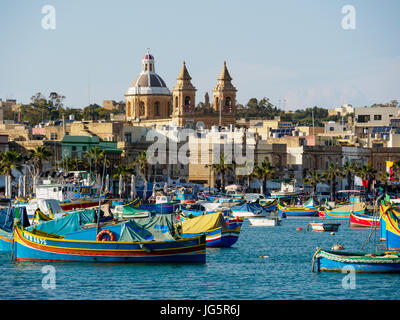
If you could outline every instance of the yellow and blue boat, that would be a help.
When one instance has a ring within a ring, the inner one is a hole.
[[[98,262],[185,262],[206,263],[206,236],[202,235],[186,238],[181,237],[175,230],[171,217],[167,215],[123,221],[114,223],[109,221],[105,224],[100,224],[99,229],[93,221],[94,214],[90,209],[83,212],[73,213],[63,217],[49,221],[27,228],[18,225],[14,230],[13,260],[18,261],[75,261]]]
[[[293,206],[288,206],[284,204],[279,201],[278,202],[277,206],[279,215],[283,218],[291,216],[293,217],[312,216],[317,216],[318,214],[318,210],[320,209],[320,205],[318,204],[312,203],[312,199],[308,199],[303,205],[297,207]]]

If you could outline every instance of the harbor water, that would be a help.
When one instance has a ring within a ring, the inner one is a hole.
[[[0,277],[1,283],[0,296],[1,300],[34,299],[46,300],[51,299],[96,300],[100,299],[145,300],[205,300],[223,299],[228,300],[328,300],[359,299],[385,300],[400,299],[400,292],[394,289],[400,287],[400,274],[356,274],[352,286],[345,285],[347,273],[324,273],[312,272],[312,257],[318,246],[329,250],[337,242],[344,246],[345,251],[372,251],[384,249],[384,243],[374,242],[379,236],[379,229],[373,235],[364,249],[360,250],[370,234],[370,229],[351,229],[347,220],[335,221],[342,224],[333,236],[328,232],[318,232],[306,231],[308,223],[314,221],[323,222],[319,218],[288,218],[278,227],[260,227],[250,226],[248,220],[244,222],[238,242],[232,248],[207,248],[207,264],[128,264],[98,263],[12,262],[9,253],[0,253],[1,272]],[[304,229],[297,232],[297,228]]]

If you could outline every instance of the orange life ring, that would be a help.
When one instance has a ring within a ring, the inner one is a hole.
[[[181,200],[181,203],[184,204],[192,204],[197,202],[194,200]]]
[[[109,230],[103,230],[97,234],[96,240],[99,241],[115,241],[115,236],[113,232]],[[107,234],[110,238],[110,240],[109,240],[106,238],[102,239],[104,235],[106,235]]]

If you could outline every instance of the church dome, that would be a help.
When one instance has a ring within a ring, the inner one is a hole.
[[[159,75],[155,73],[154,61],[154,57],[148,52],[142,59],[142,69],[141,73],[137,76],[131,84],[126,93],[126,95],[152,95],[150,94],[159,95],[171,95],[171,94],[164,81]]]

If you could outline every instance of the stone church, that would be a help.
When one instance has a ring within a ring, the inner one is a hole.
[[[236,123],[236,95],[237,89],[233,86],[231,77],[229,73],[225,61],[221,73],[217,79],[217,83],[213,91],[213,103],[206,102],[202,107],[196,107],[196,89],[191,81],[192,79],[184,61],[178,75],[176,84],[173,88],[171,93],[164,81],[155,71],[155,59],[149,52],[142,58],[142,70],[129,87],[125,94],[126,104],[126,117],[128,121],[137,122],[144,126],[161,125],[173,125],[181,127],[193,127],[201,123],[207,128],[220,125],[225,126]]]

